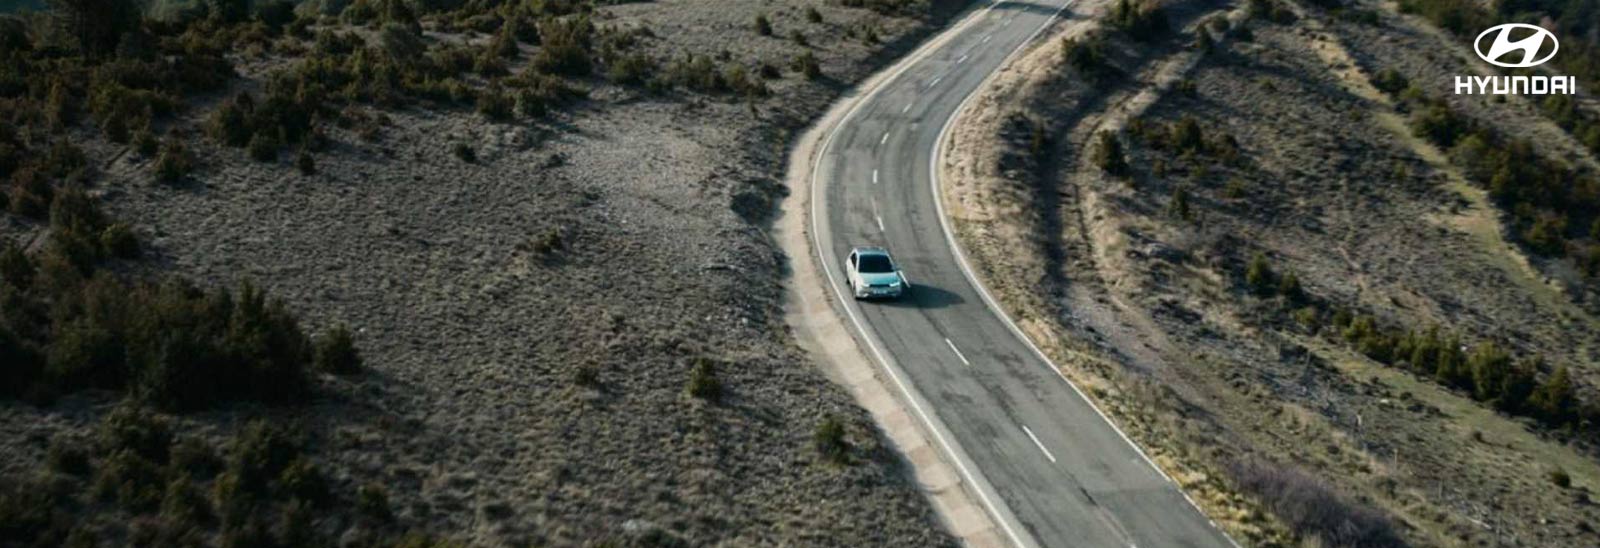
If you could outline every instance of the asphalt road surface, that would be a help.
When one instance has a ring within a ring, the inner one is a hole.
[[[872,90],[824,139],[813,174],[812,236],[832,288],[872,352],[896,378],[1007,536],[1018,545],[1060,547],[1228,547],[1233,545],[1202,513],[989,305],[965,270],[942,221],[931,177],[934,152],[945,127],[961,105],[1007,57],[1059,15],[1067,0],[1017,0],[984,5],[948,32],[947,39]],[[851,246],[878,245],[889,248],[915,287],[910,298],[897,302],[855,302],[848,297],[841,265]]]

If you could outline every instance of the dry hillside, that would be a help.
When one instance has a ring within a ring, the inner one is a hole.
[[[930,33],[950,11],[944,2],[876,1],[426,2],[364,0],[285,6],[214,1],[149,20],[108,0],[100,11],[1,18],[0,173],[6,189],[0,343],[6,386],[0,408],[0,545],[653,545],[946,545],[952,542],[869,419],[795,347],[779,313],[780,258],[764,231],[788,137],[846,87]]]
[[[1542,241],[1537,223],[1559,214],[1586,220],[1594,157],[1580,138],[1536,101],[1450,97],[1449,75],[1478,73],[1469,45],[1391,4],[1170,2],[1159,8],[1172,30],[1161,31],[1152,5],[1115,5],[1095,31],[1065,33],[1020,59],[969,112],[947,152],[945,195],[964,244],[1013,315],[1237,537],[1262,544],[1583,546],[1600,541],[1590,492],[1600,487],[1594,440],[1597,320],[1592,307],[1596,278],[1582,263],[1594,238],[1579,229]],[[1551,206],[1528,197],[1552,183],[1572,198]],[[1523,168],[1498,180],[1496,161]],[[1544,253],[1540,241],[1567,246],[1564,254]],[[1526,148],[1502,136],[1526,137]]]

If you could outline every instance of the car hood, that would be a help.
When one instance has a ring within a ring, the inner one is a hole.
[[[860,273],[860,277],[863,282],[869,285],[890,285],[900,280],[900,275],[896,272],[888,273]]]

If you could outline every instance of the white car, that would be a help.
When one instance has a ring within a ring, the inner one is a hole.
[[[853,295],[856,299],[879,298],[893,299],[902,297],[910,291],[910,283],[895,263],[887,250],[879,247],[855,247],[851,251],[845,263],[846,276]]]

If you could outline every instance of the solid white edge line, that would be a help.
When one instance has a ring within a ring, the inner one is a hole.
[[[1053,465],[1057,460],[1053,455],[1026,425],[1021,425],[1022,429],[1025,433],[1047,458]]]
[[[970,366],[972,364],[970,362],[953,343],[950,339],[946,338],[945,337],[945,341],[949,347],[951,349],[964,365]]]
[[[816,209],[820,204],[821,185],[817,181],[821,171],[821,160],[825,158],[839,127],[846,125],[867,103],[917,63],[913,62],[902,65],[884,79],[882,83],[853,105],[843,118],[828,131],[817,149],[811,174],[811,195],[812,239],[823,276],[863,341],[938,443],[1002,530],[1015,546],[1036,546],[1037,542],[1026,542],[1009,523],[1005,516],[1015,517],[1008,508],[1003,512],[988,495],[964,462],[955,448],[944,436],[910,389],[876,344],[834,278],[820,234],[821,217]],[[975,12],[950,28],[954,29],[973,24],[1004,0],[1000,0],[981,13]],[[937,48],[938,42],[930,40],[927,44],[912,52],[910,56],[923,56]],[[1040,31],[1055,19],[1054,15],[1040,27]],[[1030,37],[1012,52],[1019,50],[1034,37]],[[1056,16],[1069,5],[1070,1],[1057,10]]]
[[[944,208],[938,169],[942,159],[943,147],[956,120],[960,117],[983,88],[981,83],[979,88],[964,98],[952,115],[945,121],[933,146],[933,152],[930,156],[930,183],[941,228],[960,267],[970,283],[975,287],[988,308],[1003,321],[1016,337],[1020,339],[1046,364],[1124,440],[1153,469],[1175,487],[1182,497],[1220,534],[1235,548],[1239,548],[1238,543],[1212,520],[1184,490],[1162,469],[1113,421],[1074,383],[1058,367],[1015,323],[1009,314],[996,301],[977,277],[955,237]],[[1006,65],[1053,22],[1074,0],[1063,5],[1039,28],[1000,62],[1001,69]],[[985,78],[985,83],[1000,71],[996,70]]]

